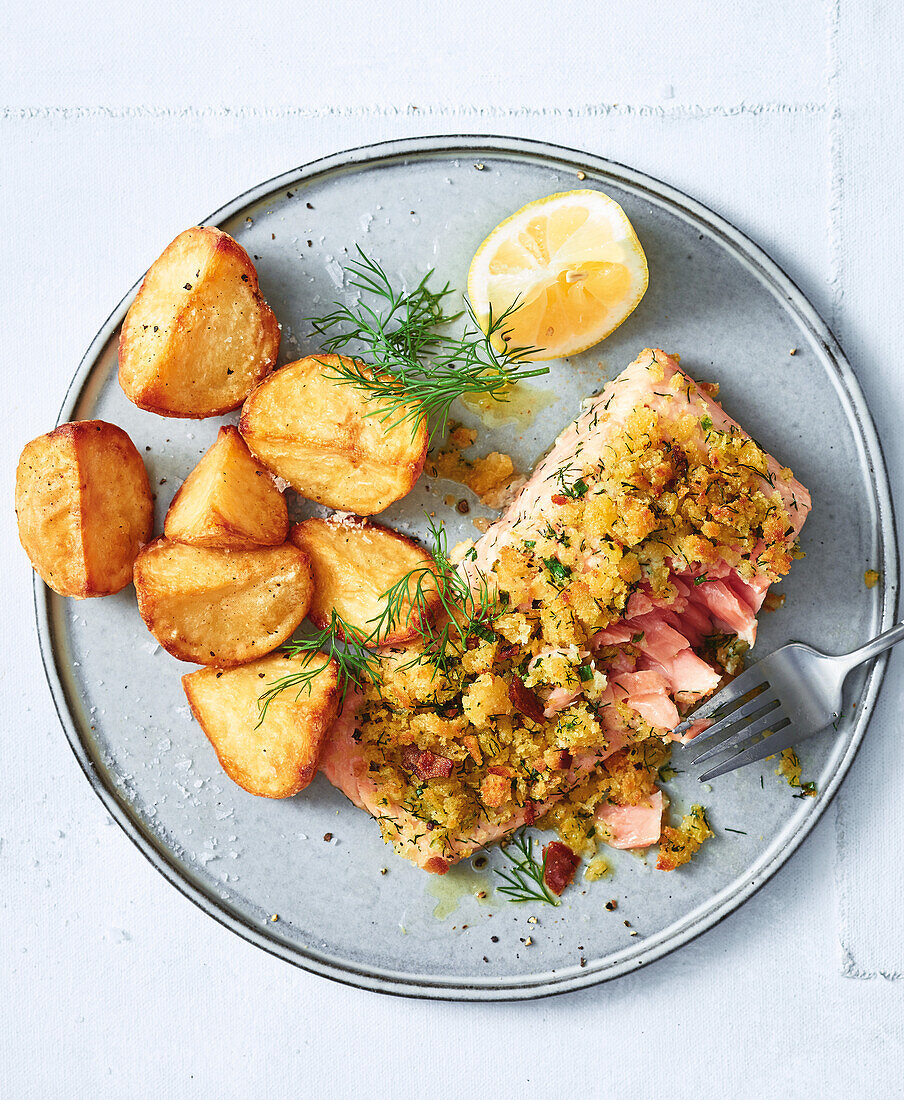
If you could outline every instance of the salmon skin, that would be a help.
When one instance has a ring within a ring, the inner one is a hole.
[[[568,549],[545,557],[544,580],[522,582],[520,607],[527,614],[550,603],[549,575],[592,582],[603,567],[602,550],[616,546],[628,570],[636,566],[630,552],[646,545],[644,529],[659,522],[644,500],[667,512],[680,498],[690,511],[706,497],[707,483],[699,465],[683,475],[684,454],[704,455],[715,480],[722,468],[748,471],[743,497],[709,509],[690,535],[664,542],[651,572],[648,554],[617,614],[605,622],[573,659],[583,661],[581,683],[540,688],[546,733],[570,708],[593,697],[592,713],[600,728],[599,742],[568,753],[568,765],[553,793],[494,814],[488,809],[465,829],[439,837],[431,825],[389,796],[367,760],[361,737],[362,694],[351,691],[322,755],[320,769],[350,800],[377,818],[384,836],[399,853],[430,872],[444,873],[453,862],[537,819],[620,750],[647,737],[663,743],[691,705],[715,691],[729,660],[755,642],[756,617],[771,583],[787,571],[811,502],[807,490],[772,457],[761,452],[709,392],[681,371],[677,359],[658,349],[649,349],[585,405],[583,412],[561,435],[500,519],[476,542],[458,566],[474,585],[480,577],[503,577],[507,559],[549,536],[551,516],[564,516],[555,531],[566,531],[570,505],[604,497],[627,439],[653,422],[664,435],[662,490],[657,489],[658,466],[652,465],[611,509],[607,539],[580,538],[580,553],[566,537],[559,540]],[[606,824],[601,837],[620,847],[655,843],[664,800],[648,794],[631,804],[602,803],[596,818]],[[732,530],[744,530],[735,516],[756,498],[758,511],[743,539],[733,540]],[[528,667],[568,652],[551,645],[534,654]],[[503,777],[513,769],[494,768]],[[557,553],[569,564],[557,564]]]

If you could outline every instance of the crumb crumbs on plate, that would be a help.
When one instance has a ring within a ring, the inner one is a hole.
[[[515,468],[511,456],[494,450],[485,456],[471,459],[463,456],[461,451],[473,445],[477,432],[457,426],[450,434],[450,445],[442,449],[434,458],[429,469],[431,476],[454,481],[471,489],[485,506],[498,509],[507,504],[513,488],[523,481]],[[460,512],[465,513],[469,507],[466,501],[459,500],[456,506]]]
[[[588,881],[595,881],[601,878],[609,876],[613,870],[609,862],[604,856],[596,856],[589,861],[584,873],[584,879]]]

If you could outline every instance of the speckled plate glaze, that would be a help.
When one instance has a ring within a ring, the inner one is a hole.
[[[863,737],[884,669],[884,658],[852,679],[840,729],[803,743],[804,777],[818,782],[819,798],[796,800],[768,762],[725,777],[706,791],[686,772],[667,785],[677,811],[703,800],[717,835],[687,868],[667,876],[631,853],[612,853],[613,878],[571,888],[558,909],[512,905],[493,892],[495,850],[484,872],[464,867],[436,880],[391,854],[370,818],[354,808],[321,777],[300,797],[279,802],[254,798],[230,783],[187,708],[179,679],[185,667],[156,646],[138,616],[132,588],[110,598],[80,602],[58,598],[38,582],[34,593],[42,655],[56,706],[79,763],[112,816],[168,880],[225,926],[291,963],[353,985],[404,995],[469,1000],[518,999],[564,992],[634,971],[690,940],[740,905],[789,858],[829,803]],[[794,637],[837,652],[855,645],[893,622],[898,570],[888,483],[877,437],[857,381],[825,323],[783,272],[735,228],[688,197],[642,174],[586,153],[511,138],[441,137],[398,141],[345,152],[296,169],[241,196],[206,219],[233,234],[255,258],[263,292],[283,324],[282,361],[313,351],[304,320],[344,293],[341,264],[357,243],[393,273],[412,281],[434,266],[438,279],[463,288],[471,256],[488,231],[522,204],[549,193],[581,187],[600,188],[624,205],[650,260],[650,289],[636,313],[603,344],[569,361],[553,363],[533,421],[481,430],[481,448],[507,450],[527,470],[578,410],[579,402],[651,344],[679,353],[691,376],[720,381],[723,406],[812,490],[814,509],[802,535],[807,558],[794,565],[783,611],[762,617],[759,655]],[[84,357],[63,403],[59,421],[99,417],[123,425],[145,457],[157,495],[157,528],[177,486],[213,439],[220,421],[170,421],[139,411],[124,398],[116,379],[116,338],[137,283],[111,315]],[[441,514],[455,538],[471,536],[478,505],[465,517],[442,503],[455,486],[425,479],[382,518],[410,533],[422,531],[425,509]],[[868,591],[862,582],[865,568],[880,569],[886,583]]]

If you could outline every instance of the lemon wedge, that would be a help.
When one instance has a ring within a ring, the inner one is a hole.
[[[575,354],[603,340],[632,313],[648,288],[647,260],[633,227],[619,204],[601,192],[588,189],[554,194],[527,204],[495,228],[477,250],[468,273],[468,294],[476,316],[484,331],[516,302],[517,306],[504,321],[505,342],[509,348],[536,347],[525,359],[544,360]]]

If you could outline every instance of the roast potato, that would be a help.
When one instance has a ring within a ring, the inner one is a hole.
[[[244,405],[239,427],[252,452],[301,495],[331,507],[364,516],[377,513],[408,493],[422,471],[427,448],[427,427],[422,423],[412,437],[410,423],[387,428],[374,417],[365,415],[376,407],[357,387],[341,384],[330,376],[330,366],[354,361],[333,355],[301,359],[278,370],[256,388]]]
[[[332,610],[347,624],[367,636],[376,628],[375,620],[387,606],[382,595],[414,570],[407,590],[413,598],[419,580],[426,597],[424,611],[429,613],[439,606],[438,593],[424,567],[432,570],[434,565],[431,555],[413,540],[387,527],[363,520],[314,518],[295,525],[291,532],[290,539],[310,556],[314,579],[314,593],[308,613],[310,620],[321,629],[330,624]],[[384,644],[404,644],[420,634],[420,618],[413,614],[410,599],[404,598],[390,630],[383,630],[374,641]]]
[[[307,659],[276,653],[231,670],[204,668],[183,676],[182,681],[192,711],[213,746],[224,770],[237,784],[250,793],[271,798],[284,798],[297,794],[309,784],[316,773],[321,747],[335,718],[339,703],[338,670],[335,662],[318,653]],[[274,682],[301,669],[315,672],[307,687],[286,689],[268,704],[262,722],[259,698]]]
[[[135,562],[134,575],[139,611],[152,634],[167,651],[179,659],[223,668],[241,664],[268,653],[288,639],[307,613],[312,593],[312,572],[307,554],[290,543],[278,547],[239,551],[217,550],[181,544],[160,537],[143,550]]]
[[[213,227],[198,227],[182,232],[152,265],[123,323],[119,347],[119,378],[124,394],[140,408],[170,417],[202,418],[221,414],[239,406],[277,361],[280,333],[275,317],[259,291],[257,273],[247,253],[231,236]]]
[[[15,504],[20,540],[39,576],[58,594],[80,598],[114,594],[131,582],[133,565],[141,546],[152,536],[153,500],[144,462],[125,430],[100,420],[68,423],[28,443],[22,451],[16,474]]]
[[[257,546],[280,545],[285,542],[288,531],[288,515],[286,503],[271,475],[251,454],[236,427],[220,427],[216,441],[202,458],[175,495],[166,516],[163,534],[172,541],[218,549],[252,549]]]

